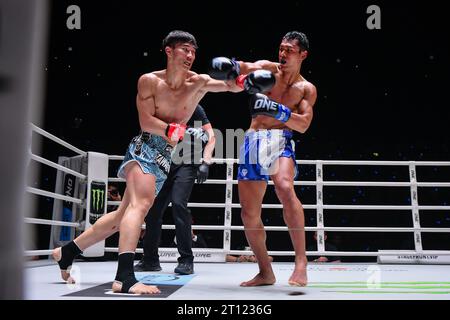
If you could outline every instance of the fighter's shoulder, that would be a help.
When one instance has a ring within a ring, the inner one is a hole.
[[[190,71],[189,80],[190,82],[197,83],[205,83],[211,79],[213,79],[207,74],[198,74],[194,72]]]
[[[296,87],[300,89],[306,93],[313,94],[315,94],[317,90],[314,84],[309,81],[303,77],[301,77],[301,79],[296,83]]]
[[[155,92],[159,82],[161,82],[163,78],[162,77],[161,72],[157,71],[155,72],[147,73],[140,76],[138,82],[138,91],[141,96],[149,96],[153,94]]]
[[[151,85],[163,80],[165,73],[164,69],[160,71],[156,71],[148,73],[142,74],[139,78],[138,82],[140,83],[138,84],[144,84]]]
[[[305,81],[305,92],[306,92],[311,95],[315,95],[317,94],[317,90],[316,86],[312,83],[306,80]]]

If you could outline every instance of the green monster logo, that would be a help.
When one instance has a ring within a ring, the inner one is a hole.
[[[92,225],[104,214],[105,200],[106,188],[106,184],[102,182],[94,181],[91,184],[91,188],[90,209],[89,220]]]
[[[93,211],[99,211],[103,208],[104,202],[103,204],[104,198],[104,190],[96,189],[97,190],[92,190],[93,204]]]

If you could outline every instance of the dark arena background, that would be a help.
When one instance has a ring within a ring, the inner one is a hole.
[[[448,103],[449,63],[450,52],[444,12],[438,4],[428,5],[407,2],[379,3],[381,11],[381,29],[368,29],[366,8],[373,2],[337,2],[288,1],[278,5],[262,5],[245,1],[237,5],[212,8],[202,2],[98,1],[52,1],[48,59],[45,67],[47,78],[44,129],[81,149],[122,155],[131,137],[139,131],[135,101],[137,80],[141,74],[165,68],[166,57],[161,50],[162,39],[173,29],[186,30],[195,36],[199,45],[193,71],[206,74],[211,59],[216,56],[226,56],[245,61],[267,60],[278,61],[278,47],[283,35],[290,30],[300,30],[309,36],[311,50],[301,69],[302,75],[317,87],[318,95],[311,126],[305,134],[296,134],[296,158],[330,160],[387,160],[450,161],[450,112]],[[213,126],[225,133],[226,129],[247,129],[250,120],[245,93],[210,93],[201,101]],[[328,187],[331,192],[324,202],[331,204],[374,204],[385,203],[410,204],[410,193],[390,189],[385,192],[369,187],[340,188]],[[353,233],[328,234],[345,250],[371,250],[396,248],[413,249],[412,235],[402,234]],[[410,214],[388,211],[376,212],[340,212],[332,215],[324,224],[330,226],[411,226]],[[383,170],[367,168],[336,168],[325,171],[325,179],[371,181],[403,181],[408,178],[408,171],[403,168],[389,167]],[[450,212],[427,212],[422,223],[438,227],[450,227]],[[218,214],[223,210],[202,208],[192,212],[196,223],[220,223]],[[81,29],[68,30],[66,8],[72,4],[80,5],[81,12]],[[443,168],[428,168],[421,173],[423,181],[442,181],[449,178],[450,170]],[[449,205],[450,199],[449,188],[428,189],[429,201],[438,205]],[[450,249],[449,234],[430,234],[426,244],[435,249]],[[298,195],[303,204],[315,202],[315,187],[299,187]],[[55,169],[42,170],[42,189],[53,190]],[[276,238],[268,244],[278,249],[289,247],[289,239],[275,232]],[[315,179],[314,166],[301,166],[299,180]],[[191,197],[191,202],[202,202],[207,187],[196,186]],[[221,245],[222,236],[212,231],[206,231],[206,236],[213,247]],[[61,151],[51,143],[44,145],[43,152],[56,159]],[[315,212],[305,212],[307,226],[316,225]],[[223,192],[211,192],[205,196],[212,200],[223,201]],[[281,215],[272,222],[268,213],[265,223],[283,225]],[[274,193],[268,192],[264,203],[277,203]],[[38,245],[48,247],[48,235],[43,235]],[[40,213],[51,215],[51,207]],[[164,216],[170,224],[171,213]],[[213,167],[212,175],[221,169]],[[225,171],[216,174],[223,177]],[[237,186],[234,191],[237,200]]]
[[[123,155],[131,138],[139,132],[136,104],[137,80],[142,74],[166,68],[166,57],[161,48],[162,39],[172,30],[186,30],[196,37],[199,47],[192,70],[198,73],[207,73],[210,60],[219,55],[246,61],[267,60],[278,61],[278,48],[282,38],[288,31],[296,30],[304,32],[310,40],[309,56],[302,65],[301,74],[316,86],[318,95],[311,127],[303,134],[295,133],[296,160],[450,161],[450,109],[448,96],[450,80],[450,36],[448,25],[448,13],[443,2],[377,1],[280,1],[265,3],[258,1],[244,1],[234,2],[113,0],[105,1],[53,0],[49,7],[47,59],[41,70],[45,72],[43,115],[35,121],[36,125],[84,151],[94,151],[112,155]],[[208,93],[201,102],[213,127],[225,134],[227,129],[247,129],[251,120],[246,93]],[[414,234],[405,232],[328,232],[328,241],[341,251],[414,250]],[[411,205],[410,188],[342,187],[324,186],[324,204],[369,205]],[[411,210],[339,210],[325,216],[324,226],[329,227],[412,227]],[[329,181],[409,181],[409,172],[405,166],[372,167],[348,166],[327,166],[323,178]],[[224,202],[223,185],[195,185],[190,202]],[[195,225],[224,225],[223,208],[191,208]],[[450,188],[436,187],[421,190],[420,205],[450,206]],[[450,209],[420,212],[421,227],[450,228]],[[56,173],[53,168],[35,164],[39,174],[28,181],[29,186],[54,192]],[[450,166],[430,166],[418,169],[418,180],[432,182],[450,182]],[[422,233],[424,250],[450,250],[450,233]],[[51,227],[47,225],[34,225],[35,237],[27,243],[27,249],[39,250],[48,248]],[[61,155],[73,156],[67,150],[46,139],[35,139],[42,144],[39,155],[56,162]],[[293,251],[288,233],[268,232],[268,250]],[[53,198],[37,197],[35,218],[52,219]],[[209,248],[223,248],[223,231],[200,230]],[[316,186],[296,186],[297,195],[303,204],[316,204]],[[263,220],[266,226],[285,226],[281,212],[263,208]],[[67,10],[73,4],[81,9],[80,28],[71,29],[66,25],[70,14]],[[299,165],[298,181],[316,180],[315,165]],[[247,246],[243,231],[233,231],[231,249],[242,250]],[[379,6],[381,15],[379,28],[370,28],[370,5]],[[341,262],[376,262],[377,256],[341,256]],[[316,210],[306,209],[305,214],[306,227],[317,227]],[[225,179],[225,166],[213,165],[209,176],[213,179]],[[164,230],[161,246],[170,246],[175,230]],[[264,203],[279,203],[271,186],[264,197]],[[233,208],[233,225],[242,225],[238,208]],[[293,262],[293,256],[273,256],[275,262]],[[174,224],[169,208],[164,217],[164,224]],[[307,247],[314,246],[313,232],[307,232]],[[116,260],[118,255],[111,253],[95,260]],[[233,188],[233,202],[239,202],[236,184]],[[106,242],[117,247],[117,235]],[[109,176],[114,176],[118,167],[109,167]],[[120,193],[124,191],[124,184],[119,184]]]

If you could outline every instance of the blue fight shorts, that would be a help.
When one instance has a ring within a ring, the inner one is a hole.
[[[154,175],[156,179],[156,195],[159,193],[165,181],[170,170],[171,162],[171,155],[173,148],[165,139],[160,136],[151,134],[147,132],[141,132],[138,136],[134,137],[128,147],[123,161],[119,168],[117,175],[120,178],[125,178],[125,174],[124,169],[126,165],[133,161],[138,163],[144,173]]]
[[[295,144],[292,139],[293,133],[288,130],[271,129],[271,130],[250,130],[246,132],[243,144],[240,149],[239,163],[237,179],[240,180],[260,181],[258,180],[268,181],[270,175],[276,174],[277,168],[275,164],[276,160],[281,157],[287,157],[292,159],[294,163],[295,173],[293,179],[297,176],[297,166],[295,160]]]

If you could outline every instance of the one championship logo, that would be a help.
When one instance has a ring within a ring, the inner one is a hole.
[[[190,127],[186,129],[186,134],[188,134],[192,136],[196,139],[198,139],[202,141],[203,143],[207,143],[209,139],[209,138],[207,134],[203,129],[199,128],[194,128]]]
[[[91,191],[90,206],[89,223],[93,224],[104,214],[105,208],[105,203],[106,187],[105,183],[93,181],[91,184]]]
[[[278,103],[275,102],[270,100],[271,99],[258,99],[255,101],[254,108],[255,110],[260,109],[265,109],[268,111],[272,111],[270,110],[276,111]]]

